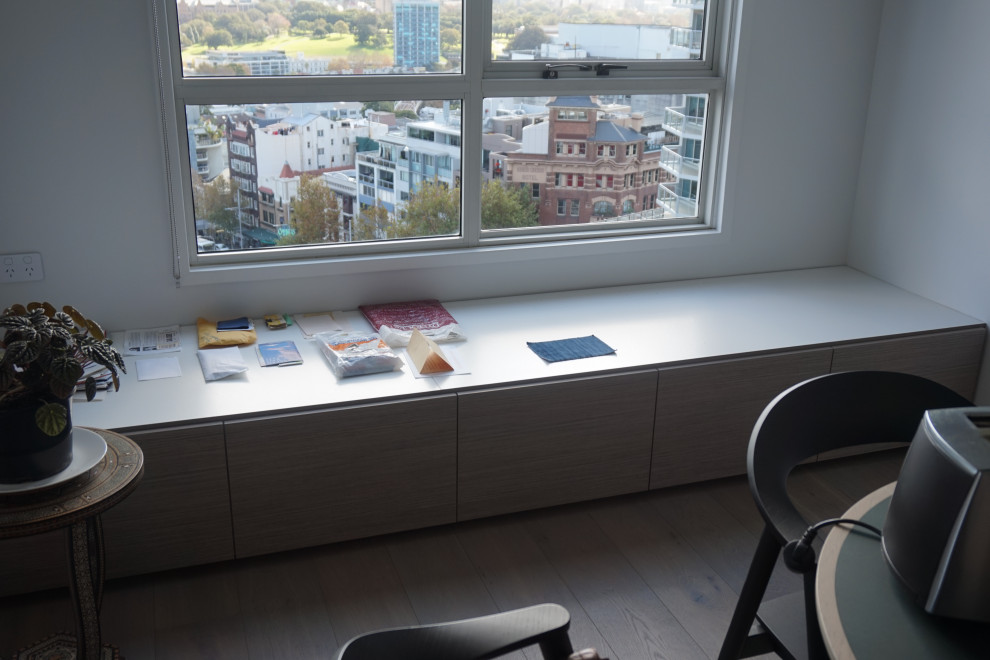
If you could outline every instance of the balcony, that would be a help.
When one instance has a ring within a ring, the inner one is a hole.
[[[639,221],[662,220],[672,216],[665,208],[659,207],[658,208],[610,217],[596,216],[592,216],[590,222],[595,223],[607,223],[633,221]]]
[[[688,116],[676,108],[667,108],[662,126],[665,129],[683,137],[692,137],[700,139],[704,131],[705,117]]]
[[[657,200],[658,204],[665,212],[665,217],[694,217],[698,216],[697,201],[687,198],[679,197],[672,187],[673,183],[665,183],[660,185],[659,190],[660,194]]]
[[[670,32],[672,45],[686,48],[693,51],[701,51],[702,45],[703,31],[679,27],[672,27]]]
[[[376,165],[390,169],[396,169],[396,162],[377,156],[363,154],[359,154],[359,160],[362,162],[372,163]]]
[[[686,178],[694,180],[698,179],[700,168],[700,159],[684,157],[678,151],[679,147],[675,148],[664,146],[662,150],[660,163],[663,168],[681,178]]]

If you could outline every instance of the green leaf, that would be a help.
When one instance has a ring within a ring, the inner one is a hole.
[[[33,325],[26,316],[14,315],[5,315],[0,318],[0,327],[21,329],[28,328],[33,328]]]
[[[61,399],[69,396],[74,392],[77,383],[82,376],[84,371],[81,365],[74,359],[70,357],[58,357],[52,361],[50,368],[50,388],[53,394]]]
[[[6,351],[3,358],[4,363],[10,364],[23,365],[29,363],[38,357],[40,350],[35,344],[24,341],[14,341],[6,346]]]
[[[35,416],[36,423],[39,429],[48,436],[56,436],[64,430],[67,424],[68,413],[65,407],[57,403],[47,403],[37,409]]]

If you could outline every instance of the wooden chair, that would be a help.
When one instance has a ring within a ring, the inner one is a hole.
[[[786,480],[793,468],[810,457],[831,450],[874,443],[911,441],[925,410],[972,405],[966,399],[950,389],[925,378],[894,372],[864,371],[829,374],[797,384],[777,396],[765,409],[753,429],[748,449],[747,466],[750,488],[765,525],[719,655],[719,660],[742,658],[773,651],[785,658],[825,658],[814,602],[814,553],[810,552],[810,563],[804,574],[804,592],[776,599],[792,601],[776,607],[762,601],[778,557],[789,541],[800,539],[809,526],[787,495]],[[782,613],[783,621],[775,620]]]
[[[394,658],[405,660],[469,660],[493,658],[530,646],[538,644],[544,660],[603,660],[592,649],[574,653],[568,634],[570,618],[567,609],[555,604],[542,604],[525,608],[474,618],[451,622],[391,629],[366,633],[352,639],[339,649],[336,660],[382,660]]]

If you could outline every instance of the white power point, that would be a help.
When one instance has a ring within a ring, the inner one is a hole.
[[[44,274],[41,253],[21,253],[15,254],[0,255],[0,282],[8,283],[34,281],[40,281],[44,279]]]

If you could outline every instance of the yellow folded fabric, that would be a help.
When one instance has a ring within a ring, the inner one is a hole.
[[[257,337],[254,329],[242,330],[218,331],[216,322],[212,322],[200,317],[197,321],[197,328],[199,348],[240,345],[249,345],[256,342]]]

